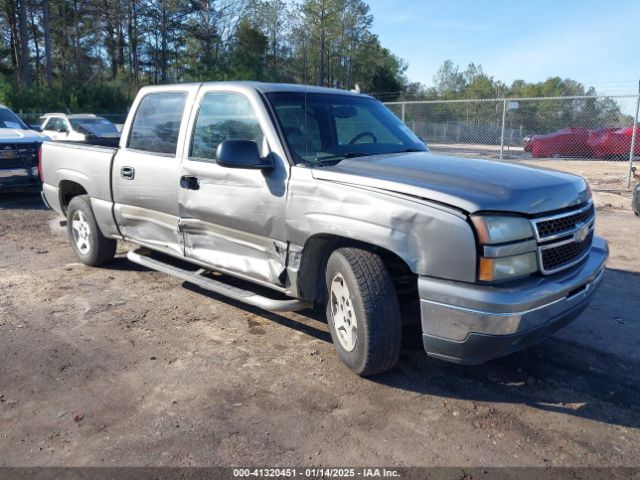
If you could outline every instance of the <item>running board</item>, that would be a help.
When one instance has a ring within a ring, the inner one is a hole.
[[[312,307],[311,304],[295,299],[277,300],[263,296],[251,291],[232,286],[216,280],[202,276],[205,270],[201,269],[195,272],[183,269],[149,257],[141,253],[140,250],[132,250],[127,253],[127,258],[131,261],[142,266],[174,276],[205,289],[233,299],[265,310],[277,312],[292,311],[297,311]]]

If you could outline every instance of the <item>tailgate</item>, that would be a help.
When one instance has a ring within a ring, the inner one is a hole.
[[[38,162],[38,151],[41,144],[37,142],[29,143],[4,143],[0,144],[0,189],[18,187],[39,186],[40,183],[37,170]]]

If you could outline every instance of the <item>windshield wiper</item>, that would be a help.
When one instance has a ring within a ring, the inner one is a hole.
[[[426,152],[427,150],[418,149],[412,148],[407,148],[407,149],[391,152],[390,151],[391,154],[402,153],[411,153],[422,152]]]
[[[327,164],[336,164],[340,162],[345,159],[359,157],[376,155],[377,154],[357,152],[352,151],[322,158],[318,158],[313,161],[308,162],[314,164],[318,164],[322,165],[326,163]]]
[[[359,152],[352,151],[341,154],[340,156],[344,158],[354,158],[364,156],[370,156],[379,155],[377,154],[372,153],[360,152]]]

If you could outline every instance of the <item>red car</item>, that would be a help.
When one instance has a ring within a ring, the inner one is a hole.
[[[594,131],[588,141],[589,145],[592,150],[594,158],[628,158],[630,151],[633,132],[633,126],[620,129],[600,129],[603,131]],[[640,155],[640,127],[636,127],[636,139],[634,147],[634,155]]]
[[[533,158],[539,158],[559,156],[576,157],[589,157],[593,154],[591,148],[588,144],[589,135],[591,131],[585,128],[565,128],[553,133],[542,135],[533,135],[529,141],[524,145],[524,150],[532,153]]]

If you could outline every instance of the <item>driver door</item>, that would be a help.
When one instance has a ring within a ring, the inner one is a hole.
[[[285,233],[286,180],[288,175],[288,165],[283,156],[271,151],[269,145],[280,144],[256,91],[223,91],[210,87],[201,91],[197,100],[197,113],[191,120],[191,137],[188,141],[180,170],[181,186],[179,193],[180,225],[187,257],[229,273],[263,283],[279,285],[283,284],[287,247]],[[256,141],[262,156],[272,155],[276,167],[269,171],[222,167],[216,163],[216,150],[220,142],[232,139]]]

